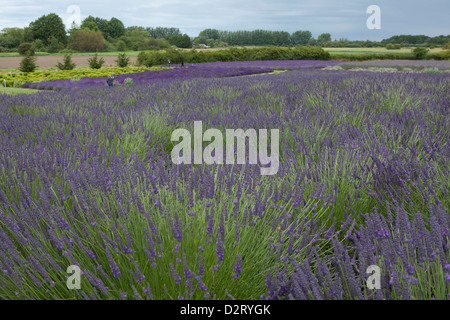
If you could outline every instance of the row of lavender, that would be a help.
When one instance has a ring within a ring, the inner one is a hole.
[[[324,68],[324,67],[337,65],[343,63],[342,61],[318,60],[262,60],[258,61],[244,61],[216,62],[198,63],[193,65],[200,66],[211,66],[234,67],[255,67],[284,69],[288,69],[295,70],[293,69],[316,68]]]
[[[448,175],[449,159],[449,76],[444,74],[395,74],[330,72],[308,69],[254,77],[194,79],[173,79],[113,90],[103,87],[29,95],[3,96],[0,113],[0,299],[210,299],[219,298],[258,299],[447,299],[450,291],[450,263]],[[279,174],[269,177],[260,175],[259,167],[252,165],[173,165],[170,160],[171,134],[175,128],[184,127],[191,131],[195,120],[202,120],[204,128],[280,129],[281,154]],[[68,290],[66,286],[66,268],[76,264],[83,272],[81,290]],[[366,269],[372,264],[381,269],[381,290],[368,290]]]
[[[272,72],[273,68],[282,69],[323,68],[327,66],[333,66],[343,62],[335,61],[305,60],[287,61],[246,61],[224,62],[186,64],[184,68],[179,65],[175,65],[176,68],[167,70],[149,71],[127,74],[117,75],[116,77],[118,84],[124,84],[125,79],[130,78],[134,84],[139,84],[168,79],[217,78],[257,74]],[[36,83],[26,83],[21,87],[37,89],[40,85],[42,89],[56,89],[82,87],[96,87],[106,85],[106,79],[102,77],[93,78],[85,77],[77,81],[69,80],[59,80]]]
[[[160,70],[116,75],[115,78],[118,84],[123,84],[126,78],[132,79],[134,84],[140,84],[171,79],[215,78],[230,77],[272,72],[273,70],[268,67],[257,67],[237,66],[233,68],[221,66],[204,66],[200,67],[196,65],[191,65],[184,68],[179,67],[171,69]],[[45,82],[33,83],[27,83],[21,86],[24,88],[37,88],[41,85],[43,89],[90,87],[97,87],[106,85],[106,77],[96,77],[92,78],[84,77],[76,81],[72,80],[57,80]]]

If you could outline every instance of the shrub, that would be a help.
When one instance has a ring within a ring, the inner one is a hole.
[[[123,68],[128,66],[129,62],[129,57],[127,57],[125,53],[119,53],[118,58],[119,59],[115,60],[117,62],[117,66]]]
[[[29,53],[31,52],[27,52],[25,56],[22,60],[20,64],[19,70],[22,72],[28,73],[29,72],[34,72],[36,68],[35,59],[36,58]]]
[[[123,40],[119,40],[116,42],[116,46],[117,50],[121,51],[125,51],[126,49],[126,44]]]
[[[60,51],[63,47],[59,41],[54,37],[52,36],[50,39],[49,44],[46,51],[49,53],[56,53]]]
[[[110,52],[114,52],[118,51],[116,46],[112,43],[106,40],[104,42],[105,47],[103,51]]]
[[[414,56],[415,59],[420,60],[425,59],[426,55],[427,55],[429,50],[426,48],[420,47],[416,47],[416,48],[412,50],[412,52]]]
[[[401,47],[401,44],[387,44],[386,47],[387,50],[397,50],[401,49],[402,45]]]
[[[430,67],[429,68],[425,68],[419,72],[423,73],[438,73],[441,71],[438,68],[434,67]]]
[[[443,51],[438,53],[440,60],[449,60],[450,58],[450,50],[445,50],[447,51]]]
[[[23,81],[14,81],[13,83],[13,87],[18,88],[23,87],[24,83]]]
[[[41,84],[37,86],[37,89],[40,90],[44,90],[45,89],[45,85],[43,84]]]
[[[62,86],[60,85],[56,86],[54,88],[55,91],[60,91],[62,88]]]
[[[100,69],[103,65],[105,62],[102,56],[99,60],[98,58],[98,54],[96,53],[94,56],[88,59],[89,67],[93,69]]]
[[[20,44],[18,48],[18,51],[20,55],[25,56],[27,53],[28,51],[32,57],[35,53],[35,49],[32,43],[27,42],[23,42],[25,43]]]
[[[76,66],[73,62],[71,58],[71,54],[66,54],[64,57],[64,62],[63,64],[59,62],[56,66],[59,70],[73,70],[75,67]]]
[[[133,79],[131,78],[127,78],[124,80],[124,84],[128,86],[131,86],[133,83]]]
[[[34,47],[36,52],[43,51],[45,50],[45,46],[42,40],[38,39],[36,39],[33,43],[33,47]]]
[[[78,30],[80,31],[75,32],[71,42],[70,47],[75,50],[85,52],[94,52],[105,49],[105,39],[100,31],[82,30]]]
[[[81,77],[77,76],[72,76],[69,78],[71,82],[74,82],[82,80],[81,79]]]
[[[36,84],[32,84],[28,87],[31,89],[36,89],[37,85]]]

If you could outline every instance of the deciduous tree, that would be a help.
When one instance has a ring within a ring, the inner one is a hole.
[[[67,38],[64,24],[62,20],[58,15],[54,13],[50,13],[50,14],[42,16],[36,20],[30,23],[29,27],[31,30],[34,39],[39,39],[43,41],[48,46],[51,37],[56,38],[60,43],[65,44],[67,43]]]

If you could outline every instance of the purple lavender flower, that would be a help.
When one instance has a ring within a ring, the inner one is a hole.
[[[233,279],[237,279],[239,276],[242,270],[242,259],[240,253],[238,253],[237,255],[237,259],[234,268],[235,273],[233,275]]]
[[[171,272],[176,284],[180,284],[181,280],[181,278],[174,267],[175,266],[171,263],[169,263],[170,268]]]

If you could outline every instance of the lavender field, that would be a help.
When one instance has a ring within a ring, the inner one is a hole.
[[[144,84],[156,81],[161,81],[169,79],[182,79],[207,78],[216,78],[242,76],[274,72],[272,68],[262,66],[250,67],[241,65],[231,66],[222,66],[222,64],[212,64],[199,67],[197,64],[191,64],[183,68],[180,67],[167,70],[147,71],[136,73],[132,73],[116,75],[118,84],[123,84],[126,78],[132,79],[132,83],[137,84]],[[46,90],[54,90],[69,89],[85,87],[99,87],[107,85],[105,77],[83,77],[76,81],[70,80],[57,80],[34,83],[26,83],[21,87],[26,88],[36,88]]]
[[[207,64],[121,76],[120,83],[127,77],[134,78],[133,84],[105,87],[103,79],[58,83],[63,90],[11,96],[0,93],[0,299],[332,299],[450,299],[450,203],[449,190],[450,147],[449,143],[450,74],[352,72],[343,70],[327,71],[319,69],[339,62],[317,61],[253,62]],[[261,176],[258,165],[174,165],[171,160],[171,133],[179,127],[193,131],[193,122],[202,120],[203,128],[280,129],[280,165],[277,175]],[[67,267],[77,265],[82,271],[81,290],[69,290],[66,285]],[[380,266],[381,289],[368,289],[366,269],[371,265]],[[291,69],[281,73],[265,74],[275,68]],[[238,76],[262,72],[258,76]]]

